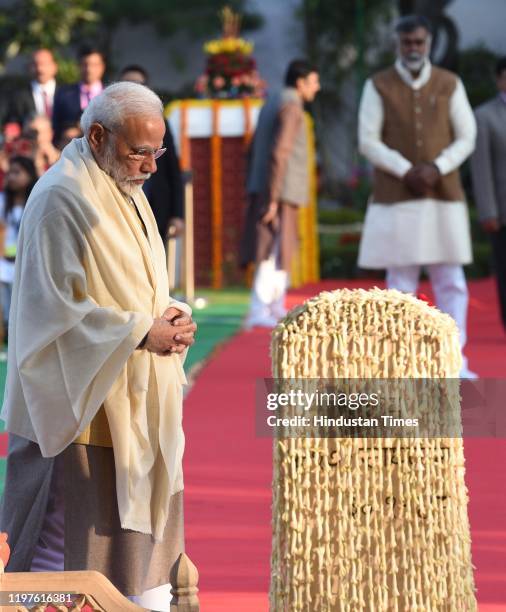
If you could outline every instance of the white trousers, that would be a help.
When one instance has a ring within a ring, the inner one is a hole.
[[[145,591],[141,596],[130,596],[129,599],[134,603],[146,609],[156,612],[170,612],[170,604],[172,597],[171,592],[171,585],[168,583]]]
[[[437,308],[453,317],[457,324],[460,335],[460,344],[462,350],[465,345],[467,338],[467,324],[468,292],[466,280],[462,266],[453,264],[431,264],[424,267],[428,274],[435,297]],[[403,292],[416,294],[422,266],[417,265],[387,268],[386,282],[389,289],[396,289]],[[464,368],[468,364],[464,358]]]
[[[286,271],[278,268],[276,264],[276,259],[273,254],[269,259],[260,262],[257,266],[252,288],[249,314],[246,321],[247,326],[260,324],[260,325],[269,323],[269,326],[274,326],[280,318],[284,317],[286,313],[285,306],[285,300],[288,283],[288,276]]]

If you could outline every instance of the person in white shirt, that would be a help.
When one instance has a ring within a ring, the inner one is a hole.
[[[56,88],[56,82],[55,78],[58,71],[58,66],[51,51],[47,49],[39,49],[33,53],[32,58],[31,70],[35,78],[31,82],[32,93],[35,107],[35,115],[44,115],[50,119],[52,115],[53,104]]]
[[[57,87],[56,78],[58,67],[52,52],[48,49],[43,48],[35,51],[32,55],[29,69],[32,80],[24,86],[12,92],[8,105],[7,120],[16,122],[23,125],[34,116],[44,116],[51,120],[55,94]]]
[[[416,294],[422,268],[426,269],[430,279],[438,308],[452,316],[459,326],[462,349],[466,341],[468,294],[463,265],[472,262],[472,253],[468,213],[458,168],[474,149],[476,134],[475,120],[462,83],[455,74],[432,65],[429,59],[431,43],[430,25],[425,18],[414,15],[402,18],[397,25],[397,60],[394,66],[375,75],[365,83],[359,110],[359,150],[374,165],[374,189],[367,211],[360,247],[358,265],[367,269],[386,269],[387,287]],[[477,377],[467,366],[467,361],[464,356],[461,377]]]

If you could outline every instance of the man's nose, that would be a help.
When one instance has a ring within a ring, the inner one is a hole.
[[[141,167],[141,171],[144,172],[148,173],[152,173],[156,172],[157,168],[157,165],[153,154],[152,154],[145,157]]]

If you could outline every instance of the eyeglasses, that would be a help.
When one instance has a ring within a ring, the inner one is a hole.
[[[126,143],[132,151],[132,153],[129,153],[127,157],[132,161],[143,161],[152,155],[155,161],[158,159],[168,150],[164,147],[157,149],[153,149],[145,147],[138,148],[134,147],[125,141]],[[109,133],[113,134],[112,130],[102,124],[99,124]]]

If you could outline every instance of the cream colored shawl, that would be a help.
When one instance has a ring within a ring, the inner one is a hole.
[[[167,521],[169,497],[183,488],[182,461],[184,438],[182,427],[182,385],[186,382],[180,356],[159,357],[145,350],[134,350],[157,317],[170,305],[191,312],[188,306],[172,301],[169,297],[164,248],[148,203],[142,192],[134,198],[147,232],[147,238],[134,206],[124,196],[113,181],[95,162],[85,138],[70,142],[61,158],[37,183],[27,203],[19,237],[9,336],[8,370],[6,392],[2,415],[9,431],[39,443],[43,456],[54,456],[67,447],[89,424],[103,403],[111,431],[115,458],[118,504],[122,527],[150,534],[160,541]]]

